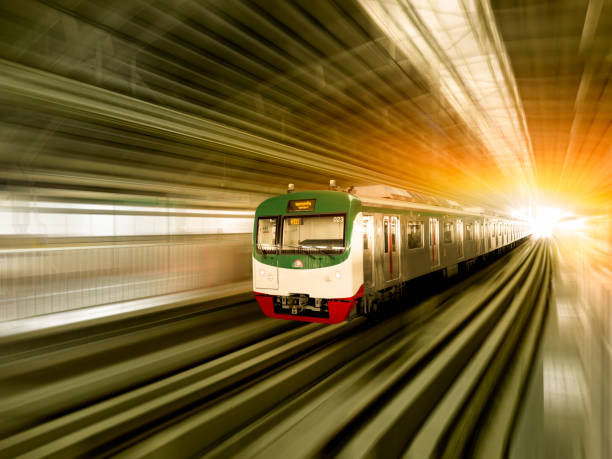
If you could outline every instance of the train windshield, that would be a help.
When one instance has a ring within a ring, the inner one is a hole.
[[[339,253],[344,251],[345,241],[345,222],[346,218],[345,214],[336,214],[334,215],[292,216],[287,216],[283,218],[282,241],[282,248],[283,252],[303,251],[310,252]]]

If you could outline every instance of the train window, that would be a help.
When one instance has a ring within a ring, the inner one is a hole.
[[[363,219],[362,223],[363,231],[363,249],[365,250],[369,250],[370,227],[370,216],[364,216]]]
[[[453,222],[448,221],[444,223],[443,242],[445,243],[449,243],[453,242],[454,236],[454,229]]]
[[[424,247],[423,236],[423,222],[409,222],[407,230],[408,232],[408,249],[422,248]]]
[[[501,236],[502,234],[502,225],[498,223],[497,225],[498,229],[498,236]]]
[[[268,250],[277,244],[277,233],[278,217],[260,217],[257,222],[257,246],[258,250]]]
[[[383,223],[383,229],[384,249],[384,253],[388,253],[389,251],[389,224],[388,219],[389,218],[385,217]]]

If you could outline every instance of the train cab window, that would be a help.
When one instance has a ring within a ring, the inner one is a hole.
[[[424,248],[423,235],[423,222],[409,222],[407,227],[408,235],[408,249]]]
[[[448,221],[444,223],[443,242],[446,243],[452,243],[454,238],[454,227],[453,222]]]
[[[278,225],[278,217],[260,217],[257,222],[257,239],[256,241],[258,250],[269,250],[277,245],[278,233],[277,229]]]
[[[297,251],[319,251],[323,250],[327,253],[344,252],[345,224],[346,216],[343,214],[335,215],[319,215],[297,216],[287,216],[283,218],[282,233],[282,248],[283,252],[295,253]]]

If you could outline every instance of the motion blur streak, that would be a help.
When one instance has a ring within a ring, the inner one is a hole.
[[[362,0],[362,4],[391,40],[391,46],[397,47],[402,54],[401,59],[407,59],[433,83],[439,85],[440,94],[464,121],[474,135],[485,147],[484,155],[494,161],[512,185],[497,182],[495,188],[512,189],[520,192],[520,199],[527,199],[534,184],[533,157],[524,117],[517,90],[489,5],[477,1],[403,0],[381,2],[368,0]]]
[[[612,411],[612,399],[610,391],[612,380],[612,267],[612,232],[609,217],[561,220],[552,230],[553,253],[557,261],[553,276],[554,296],[548,315],[548,324],[542,340],[540,355],[536,362],[532,384],[526,395],[525,409],[517,421],[516,440],[510,452],[510,458],[537,457],[580,457],[607,458],[612,450],[610,415]]]

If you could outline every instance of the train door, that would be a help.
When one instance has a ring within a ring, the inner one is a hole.
[[[491,223],[490,226],[491,245],[490,248],[491,250],[496,248],[497,246],[497,224]]]
[[[435,218],[429,218],[429,231],[430,259],[433,267],[439,266],[440,262],[439,239],[439,220]]]
[[[481,228],[480,232],[481,240],[480,244],[481,248],[481,253],[487,252],[486,251],[486,224],[484,220],[483,221],[481,225],[480,224]]]
[[[362,220],[363,232],[363,258],[364,280],[364,289],[374,288],[373,277],[373,252],[374,248],[373,229],[373,225],[374,217],[371,215],[364,215]]]
[[[399,242],[399,231],[400,227],[399,222],[399,218],[395,216],[383,216],[383,233],[384,255],[384,278],[385,282],[397,279],[399,275],[399,252],[398,248]]]
[[[459,259],[463,257],[464,255],[463,243],[464,239],[464,229],[462,220],[457,220],[456,224],[457,244],[457,258]]]
[[[482,233],[483,239],[482,244],[483,248],[483,252],[486,253],[488,250],[489,241],[488,240],[488,224],[485,219],[484,221],[483,219],[482,229]]]
[[[401,231],[400,218],[397,216],[390,216],[391,224],[391,258],[393,266],[391,272],[391,279],[398,279],[400,271],[400,257],[401,249],[400,245],[401,241],[401,236],[400,229]]]
[[[481,242],[480,228],[480,224],[477,220],[474,223],[474,237],[475,241],[474,243],[476,255],[479,255],[482,251],[480,246]]]

